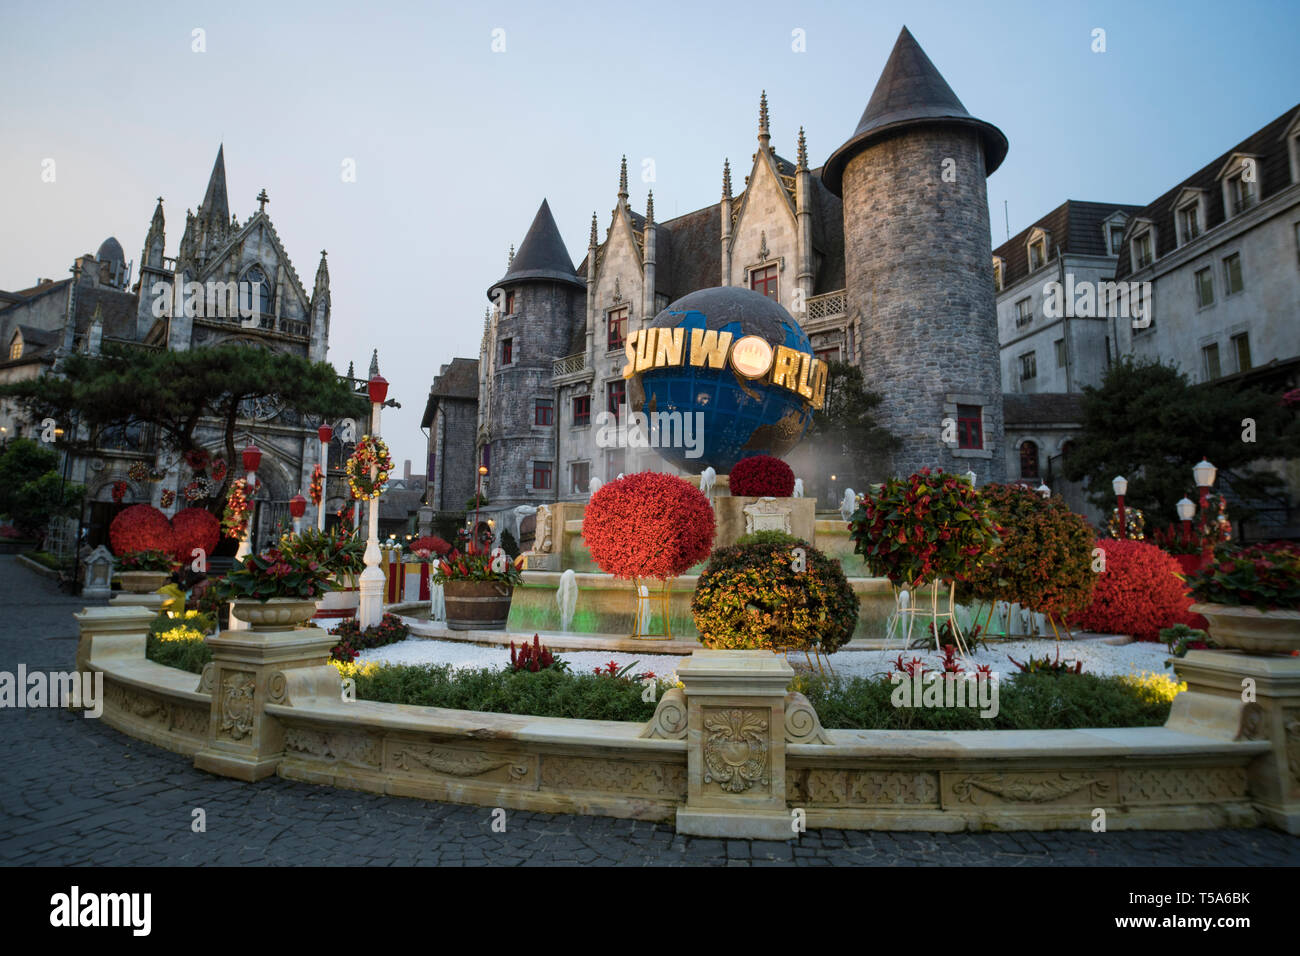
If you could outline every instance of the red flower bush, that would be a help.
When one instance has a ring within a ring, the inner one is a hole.
[[[1106,539],[1095,544],[1104,552],[1105,570],[1096,574],[1097,579],[1090,605],[1068,619],[1072,626],[1104,633],[1130,634],[1140,640],[1156,641],[1161,629],[1182,623],[1195,627],[1200,618],[1187,610],[1193,602],[1181,577],[1181,568],[1174,558],[1156,546],[1142,541]]]
[[[173,529],[166,515],[161,511],[149,505],[140,504],[127,507],[112,520],[109,531],[110,547],[113,553],[119,557],[130,552],[158,550],[170,554],[174,553]]]
[[[748,497],[788,497],[793,493],[795,478],[793,471],[786,463],[777,458],[767,455],[757,455],[742,459],[733,466],[729,478],[730,491],[733,496]]]
[[[190,564],[195,558],[194,549],[202,549],[205,556],[210,556],[218,546],[220,539],[220,521],[206,509],[193,507],[180,510],[171,520],[175,559],[183,564]]]
[[[451,545],[439,536],[423,536],[412,541],[408,549],[413,552],[422,551],[441,557],[445,555],[451,550]]]
[[[664,579],[682,574],[692,566],[708,557],[715,534],[715,516],[706,496],[683,479],[667,474],[641,472],[604,484],[591,498],[583,518],[583,536],[593,558],[604,572],[626,579],[647,578]]]

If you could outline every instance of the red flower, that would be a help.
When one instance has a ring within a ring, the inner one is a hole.
[[[742,459],[733,466],[729,478],[729,485],[732,496],[751,497],[788,497],[793,493],[795,477],[789,466],[779,459],[768,455],[757,455]]]
[[[714,513],[707,499],[699,490],[680,478],[666,474],[643,472],[606,484],[592,496],[584,516],[583,536],[594,560],[605,572],[621,578],[665,578],[678,576],[709,555],[715,532]]]

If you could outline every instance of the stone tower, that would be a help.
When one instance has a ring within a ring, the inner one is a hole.
[[[493,507],[543,504],[556,500],[560,477],[556,451],[560,412],[552,377],[555,357],[583,350],[587,285],[577,274],[547,203],[544,199],[522,243],[509,261],[506,274],[487,291],[494,308],[480,361],[480,420],[476,463],[485,462],[490,468],[485,492]]]
[[[1009,145],[999,129],[971,116],[905,27],[900,35],[853,135],[828,160],[821,175],[828,189],[843,198],[848,322],[856,331],[856,358],[868,386],[884,396],[879,418],[902,442],[887,473],[904,476],[928,465],[959,473],[974,470],[980,483],[1005,480],[1002,400],[986,177],[1001,164]]]

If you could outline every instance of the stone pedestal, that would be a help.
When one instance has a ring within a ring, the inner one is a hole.
[[[717,522],[714,549],[733,545],[741,536],[760,530],[778,530],[802,539],[815,546],[815,522],[816,500],[809,498],[766,498],[719,496],[712,499]]]
[[[1175,698],[1166,727],[1220,739],[1267,740],[1271,746],[1270,752],[1255,759],[1248,769],[1249,794],[1257,810],[1272,827],[1300,836],[1300,657],[1255,655],[1225,650],[1193,650],[1173,665],[1180,679],[1186,681],[1189,689]]]
[[[166,598],[161,594],[155,592],[147,593],[134,593],[119,591],[109,601],[110,606],[119,607],[137,607],[152,610],[155,616],[161,612],[162,606]]]
[[[92,649],[97,657],[120,656],[127,659],[144,658],[147,630],[157,614],[143,607],[116,605],[105,607],[90,607],[74,615],[79,625],[80,636],[76,654],[76,665],[78,672],[88,672]]]
[[[337,670],[327,664],[329,650],[337,640],[319,627],[304,627],[281,631],[229,631],[205,638],[215,655],[203,673],[199,687],[212,695],[207,743],[195,756],[194,764],[198,769],[251,782],[274,774],[284,751],[284,733],[279,721],[266,712],[266,705],[287,703],[294,687],[311,687],[313,693],[342,686]]]
[[[688,803],[677,811],[676,828],[679,833],[703,836],[782,840],[795,836],[786,802],[785,737],[785,696],[794,671],[784,659],[767,651],[720,651],[700,650],[677,667],[687,703]]]

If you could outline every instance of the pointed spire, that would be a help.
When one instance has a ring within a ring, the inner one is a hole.
[[[597,213],[593,211],[591,223],[589,246],[590,250],[598,247],[598,226]]]
[[[512,255],[506,274],[488,292],[488,297],[495,299],[491,292],[502,282],[523,279],[544,279],[569,283],[585,288],[585,281],[578,278],[547,201],[543,200],[531,225],[516,253],[512,244]]]
[[[226,184],[226,174],[224,160],[224,144],[221,144],[218,152],[199,214],[200,218],[206,217],[210,223],[220,221],[224,227],[230,215]]]
[[[654,225],[654,211],[653,190],[649,190],[647,198],[646,219],[647,225]]]
[[[760,113],[758,139],[760,143],[766,148],[770,142],[768,105],[765,91],[763,89],[760,100]]]
[[[159,196],[157,199],[157,204],[154,211],[151,226],[151,231],[156,230],[160,231],[164,228],[165,220],[163,206],[163,197]]]
[[[797,170],[803,171],[808,169],[806,138],[804,128],[801,126],[799,130],[798,141],[797,166]]]
[[[350,361],[349,363],[347,377],[350,379],[355,379],[355,375],[354,362]]]
[[[894,136],[900,128],[923,125],[931,128],[946,125],[973,128],[982,140],[987,175],[996,170],[1006,156],[1008,145],[1005,135],[993,125],[971,116],[948,84],[908,30],[903,27],[852,137],[831,155],[822,171],[823,182],[834,194],[841,195],[844,170],[851,158],[882,136]]]
[[[626,155],[623,155],[621,162],[619,188],[618,196],[620,200],[626,202],[629,196],[628,185],[627,162]]]
[[[318,291],[323,287],[328,289],[329,277],[326,257],[327,255],[326,250],[321,249],[321,257],[315,279],[315,286]]]
[[[512,242],[509,247],[507,268],[508,272],[513,265],[515,254],[515,248]]]
[[[377,355],[377,347],[373,352],[369,372],[369,378],[373,378],[379,374],[379,365]]]
[[[723,182],[723,198],[730,199],[732,195],[732,191],[731,174],[729,164],[729,159],[724,159]]]

